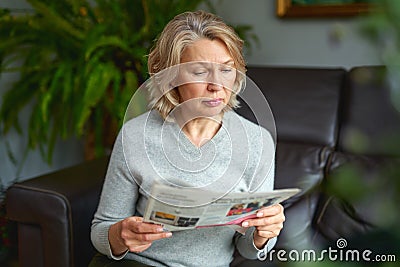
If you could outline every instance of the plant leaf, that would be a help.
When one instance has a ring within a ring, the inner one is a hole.
[[[41,14],[46,20],[53,23],[53,27],[57,28],[68,33],[78,39],[82,40],[86,37],[85,36],[81,31],[74,27],[66,20],[61,16],[55,12],[55,10],[42,3],[38,0],[27,0],[37,12]]]
[[[110,46],[119,48],[129,53],[132,51],[130,49],[122,39],[116,36],[109,36],[105,37],[103,36],[96,42],[91,44],[87,49],[85,53],[85,60],[88,60],[91,56],[94,51],[102,47]]]
[[[110,69],[115,68],[109,64],[100,64],[93,70],[88,80],[85,93],[83,97],[82,107],[79,118],[77,123],[76,131],[79,137],[83,134],[83,130],[85,123],[91,115],[92,111],[91,109],[96,106],[100,99],[104,96],[105,92],[109,86],[110,82],[112,78],[110,74]]]

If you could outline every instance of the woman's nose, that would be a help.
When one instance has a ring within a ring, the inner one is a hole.
[[[211,82],[213,83],[208,83],[207,89],[210,91],[219,91],[223,89],[223,85],[221,84],[215,83],[217,82]]]
[[[213,91],[218,91],[223,89],[223,86],[219,71],[218,72],[218,68],[214,67],[212,71],[210,72],[211,74],[211,76],[208,82],[208,90]]]

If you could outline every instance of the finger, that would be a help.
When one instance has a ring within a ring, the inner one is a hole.
[[[276,215],[280,213],[283,213],[284,209],[282,205],[280,204],[276,204],[274,205],[260,209],[257,213],[257,217],[261,217],[270,216]]]
[[[164,231],[161,225],[149,223],[144,223],[143,218],[139,217],[131,217],[122,221],[122,229],[120,235],[126,246],[127,245],[147,245],[150,241],[150,243],[155,240],[171,237],[172,233]]]
[[[139,217],[131,217],[129,218],[123,222],[123,227],[124,229],[128,229],[133,232],[136,233],[159,233],[164,232],[163,228],[162,226],[158,224],[148,223],[143,222],[143,218]]]
[[[280,224],[276,224],[265,226],[257,226],[256,229],[258,231],[268,231],[272,232],[281,231],[283,227],[283,223],[278,223]]]
[[[129,245],[128,248],[130,252],[136,252],[138,253],[143,251],[147,249],[151,246],[151,243],[147,243],[147,244],[140,245],[134,244]]]
[[[280,230],[276,229],[272,230],[268,230],[258,231],[258,230],[254,233],[258,236],[265,239],[268,239],[276,237],[280,234]]]
[[[139,241],[141,241],[145,243],[147,242],[151,242],[157,240],[165,238],[168,238],[172,236],[172,233],[170,232],[165,232],[161,233],[139,233],[141,234],[135,233],[133,238]]]
[[[121,235],[122,239],[127,246],[132,245],[145,245],[157,240],[165,238],[168,238],[172,236],[172,232],[167,232],[156,234],[149,233],[139,234],[130,232],[123,232]]]
[[[262,226],[256,227],[256,234],[262,237],[270,238],[273,237],[278,236],[283,228],[283,223],[279,223],[281,224],[276,224],[268,226]]]
[[[168,232],[157,234],[153,234],[149,233],[145,234],[138,234],[128,231],[126,231],[122,233],[122,238],[126,247],[131,251],[138,252],[139,252],[143,251],[149,247],[154,240],[158,240],[163,238],[167,238],[172,236],[172,233]]]
[[[258,226],[265,226],[283,223],[285,221],[285,217],[283,213],[278,215],[273,216],[265,217],[254,219],[250,219],[243,222],[242,225],[243,227]]]

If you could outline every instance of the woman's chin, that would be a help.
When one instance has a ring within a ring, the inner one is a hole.
[[[181,111],[180,113],[186,117],[186,120],[189,116],[192,120],[193,119],[204,117],[210,117],[214,118],[219,116],[223,114],[223,111],[226,106],[224,103],[214,106],[206,105],[203,103],[200,105],[186,106],[182,107]]]
[[[222,105],[221,105],[217,107],[209,107],[201,109],[201,111],[199,111],[199,114],[204,117],[215,117],[221,115],[222,115],[224,106]]]

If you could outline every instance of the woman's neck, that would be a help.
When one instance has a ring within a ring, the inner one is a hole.
[[[208,141],[214,137],[220,128],[222,123],[222,114],[215,117],[208,117],[196,118],[189,121],[182,120],[178,120],[179,125],[182,130],[188,138],[195,146],[200,147]]]

